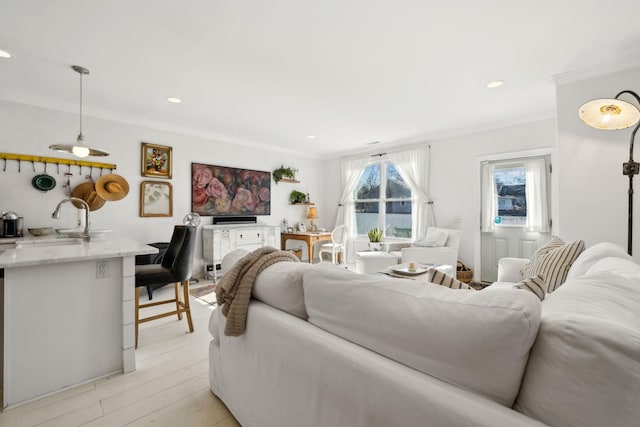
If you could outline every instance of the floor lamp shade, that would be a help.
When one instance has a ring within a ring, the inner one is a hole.
[[[598,99],[590,101],[582,105],[578,111],[579,118],[586,124],[596,129],[613,130],[625,129],[635,125],[635,128],[631,131],[629,150],[629,160],[623,164],[623,175],[629,176],[628,199],[628,254],[632,256],[633,216],[633,177],[640,173],[640,163],[635,162],[633,158],[635,134],[640,126],[640,110],[634,104],[618,99],[622,95],[627,94],[634,98],[640,106],[640,97],[634,92],[629,90],[625,90],[618,93],[614,98],[608,99]]]

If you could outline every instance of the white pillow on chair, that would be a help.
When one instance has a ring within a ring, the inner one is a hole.
[[[425,239],[417,241],[414,245],[424,247],[441,247],[445,246],[448,238],[448,233],[444,230],[439,228],[433,227],[429,227]]]

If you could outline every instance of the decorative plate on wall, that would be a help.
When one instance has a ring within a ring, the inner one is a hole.
[[[39,191],[46,192],[56,187],[56,180],[51,176],[47,174],[41,174],[35,176],[32,180],[32,184],[34,188],[38,189]]]

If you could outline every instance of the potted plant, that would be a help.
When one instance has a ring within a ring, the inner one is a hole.
[[[383,234],[381,230],[380,231],[377,227],[372,229],[367,230],[367,235],[369,239],[369,248],[374,251],[378,251],[382,250],[382,240]]]
[[[289,199],[291,204],[304,203],[306,200],[306,194],[296,190],[293,190],[290,195]]]
[[[274,181],[276,182],[276,184],[284,178],[290,180],[295,180],[295,175],[297,171],[298,170],[290,167],[286,167],[286,169],[282,164],[281,167],[280,167],[276,169],[272,172]]]

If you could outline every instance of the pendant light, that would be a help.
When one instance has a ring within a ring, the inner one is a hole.
[[[89,147],[85,142],[82,130],[82,75],[89,75],[89,70],[80,66],[75,65],[70,67],[80,75],[80,130],[75,144],[54,144],[49,146],[49,148],[55,151],[69,153],[73,154],[78,157],[97,156],[109,156],[108,152],[101,149],[93,148]]]

